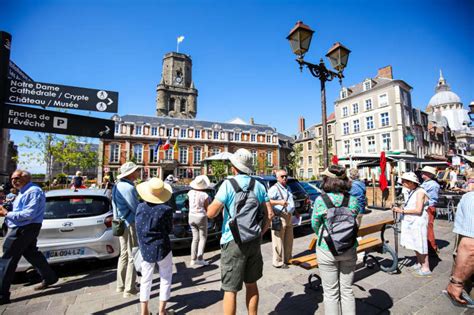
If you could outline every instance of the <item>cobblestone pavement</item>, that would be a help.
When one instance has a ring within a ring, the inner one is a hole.
[[[375,268],[369,269],[358,263],[354,287],[358,314],[474,314],[467,310],[455,307],[440,292],[445,288],[451,271],[453,243],[452,223],[437,219],[435,232],[441,248],[440,261],[433,261],[433,277],[422,279],[414,277],[406,266],[413,264],[413,253],[400,248],[399,256],[402,260],[400,266],[401,273],[392,275],[387,274]],[[83,262],[55,267],[61,278],[57,284],[43,292],[34,292],[30,283],[39,280],[34,272],[19,275],[12,288],[12,304],[0,306],[1,314],[46,314],[50,315],[63,314],[136,314],[139,310],[138,298],[123,298],[121,294],[115,292],[115,261],[89,263]],[[172,295],[169,305],[177,314],[222,314],[222,293],[220,289],[219,247],[214,244],[208,248],[205,258],[211,262],[210,266],[194,269],[189,267],[189,257],[187,251],[181,250],[174,253],[174,267]],[[262,248],[264,259],[264,277],[258,282],[260,293],[259,314],[324,314],[322,292],[310,289],[307,285],[308,271],[293,266],[286,270],[274,269],[271,264],[271,243],[267,238]],[[312,236],[311,229],[302,227],[296,231],[293,254],[298,254],[305,250]],[[364,217],[363,225],[392,217],[391,212],[374,211]],[[151,311],[156,314],[158,306],[159,279],[156,275],[152,289]],[[243,291],[238,294],[238,314],[246,314],[245,303],[245,295]],[[393,244],[393,230],[387,230],[386,237]]]

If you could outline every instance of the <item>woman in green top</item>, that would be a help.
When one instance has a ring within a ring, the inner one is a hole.
[[[329,249],[325,241],[320,236],[322,225],[326,223],[327,207],[322,198],[318,197],[315,201],[312,216],[312,227],[318,238],[316,254],[318,262],[324,295],[324,300],[325,314],[340,314],[342,309],[342,314],[356,314],[355,300],[352,288],[354,274],[357,258],[356,250],[357,244],[351,249],[338,256],[334,256]],[[342,166],[336,165],[332,165],[322,173],[323,176],[322,189],[329,197],[335,206],[338,207],[342,204],[345,194],[349,194],[351,187],[351,183],[346,174],[346,169]],[[357,198],[351,196],[349,200],[348,206],[354,218],[357,216],[358,212]]]

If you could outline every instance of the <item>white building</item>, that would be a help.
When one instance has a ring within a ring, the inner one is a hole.
[[[415,133],[413,129],[411,94],[412,87],[404,81],[393,79],[391,65],[378,70],[377,76],[373,78],[368,78],[353,86],[341,89],[339,98],[335,102],[336,128],[336,149],[340,160],[360,160],[364,157],[380,156],[380,152],[384,151],[388,154],[396,154],[409,155],[415,157],[424,153],[416,151]]]

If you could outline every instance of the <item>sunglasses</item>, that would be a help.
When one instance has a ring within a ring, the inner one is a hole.
[[[18,180],[22,178],[20,177],[13,177],[11,178],[12,182],[14,180]]]
[[[287,178],[289,176],[285,175],[282,175],[278,177],[282,178]]]

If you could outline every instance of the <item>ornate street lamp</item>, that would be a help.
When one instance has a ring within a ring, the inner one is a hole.
[[[329,50],[326,55],[332,66],[337,72],[334,72],[326,68],[326,67],[322,58],[318,64],[314,64],[304,61],[304,56],[309,49],[314,32],[309,26],[305,25],[302,21],[298,21],[287,37],[290,43],[291,48],[293,52],[297,57],[296,61],[298,62],[301,72],[304,66],[306,66],[314,77],[319,78],[321,86],[322,125],[323,129],[323,149],[324,169],[329,166],[327,127],[326,101],[325,84],[326,81],[331,81],[337,77],[342,85],[343,71],[347,64],[350,52],[350,50],[337,41]]]

